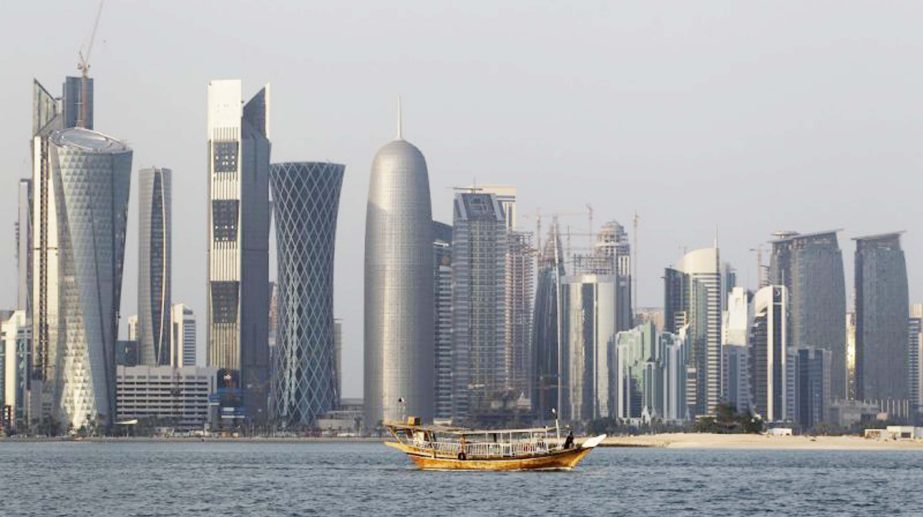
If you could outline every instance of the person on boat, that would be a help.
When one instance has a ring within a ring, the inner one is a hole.
[[[572,429],[568,434],[565,440],[563,447],[565,449],[569,449],[573,447],[574,443],[574,437]]]

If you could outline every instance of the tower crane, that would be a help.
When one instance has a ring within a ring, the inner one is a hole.
[[[104,0],[100,0],[99,5],[93,26],[86,48],[86,53],[85,55],[82,47],[78,52],[79,60],[77,67],[81,74],[81,106],[78,114],[76,123],[77,127],[86,128],[88,119],[88,89],[88,76],[90,65],[90,57],[92,50],[104,3]]]

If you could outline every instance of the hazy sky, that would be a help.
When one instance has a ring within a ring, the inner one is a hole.
[[[108,1],[102,16],[91,63],[96,95],[95,129],[127,140],[134,149],[134,169],[155,165],[174,169],[173,301],[187,302],[198,314],[200,343],[204,338],[206,267],[206,86],[212,78],[242,78],[247,97],[271,81],[273,160],[328,160],[346,164],[337,239],[335,313],[344,320],[345,396],[361,396],[363,235],[369,170],[375,151],[395,136],[395,97],[404,98],[404,136],[422,150],[429,165],[434,217],[450,223],[452,186],[479,182],[518,185],[520,214],[581,211],[590,202],[597,223],[614,218],[629,226],[635,210],[641,215],[639,303],[662,306],[661,269],[678,259],[684,249],[710,245],[717,225],[723,258],[737,266],[741,283],[755,282],[755,256],[750,250],[779,228],[809,232],[841,227],[848,287],[852,285],[852,236],[904,229],[913,301],[923,297],[916,264],[923,251],[919,232],[923,130],[921,2],[543,2],[452,2],[164,1]],[[5,123],[0,126],[0,234],[9,239],[0,256],[0,307],[15,304],[13,226],[16,210],[16,179],[30,175],[31,85],[33,76],[57,93],[66,74],[76,74],[77,52],[90,33],[97,1],[24,2],[5,1],[0,18],[0,99]],[[135,313],[137,274],[137,176],[133,179],[122,315]],[[566,217],[561,222],[585,232],[586,217]]]

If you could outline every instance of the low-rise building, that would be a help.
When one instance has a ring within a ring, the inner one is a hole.
[[[116,373],[116,392],[118,421],[138,420],[140,425],[159,426],[169,426],[179,430],[202,430],[208,423],[210,396],[216,392],[217,367],[187,367],[175,368],[168,366],[118,366]]]

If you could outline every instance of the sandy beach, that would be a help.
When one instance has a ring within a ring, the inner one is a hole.
[[[666,434],[631,436],[617,436],[607,438],[602,445],[608,447],[644,447],[698,449],[748,449],[829,450],[923,450],[923,440],[875,440],[854,436],[776,436],[692,433],[672,433]]]

